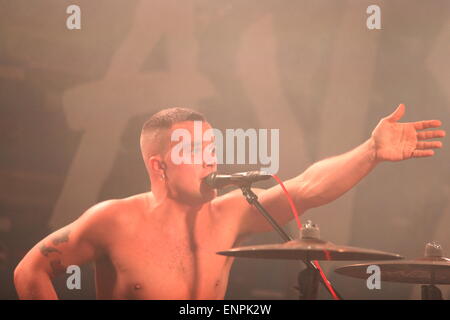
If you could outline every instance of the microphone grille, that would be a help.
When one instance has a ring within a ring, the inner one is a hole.
[[[217,172],[214,172],[210,174],[204,178],[205,183],[212,187],[214,187],[215,177],[216,179]]]

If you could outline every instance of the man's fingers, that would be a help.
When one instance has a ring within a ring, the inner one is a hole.
[[[427,121],[422,121],[414,122],[413,124],[415,129],[417,130],[421,130],[429,128],[436,128],[442,125],[441,121],[439,120],[425,120]]]
[[[426,149],[441,148],[442,146],[442,142],[438,141],[433,141],[429,142],[417,142],[416,149]]]
[[[443,130],[435,130],[431,131],[427,131],[419,132],[417,134],[417,139],[420,140],[430,139],[435,138],[444,137],[446,134],[447,133]]]
[[[417,158],[420,157],[428,157],[434,155],[434,151],[432,150],[414,150],[414,151],[412,156]]]

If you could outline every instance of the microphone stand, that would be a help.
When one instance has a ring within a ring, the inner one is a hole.
[[[311,260],[302,260],[305,264],[307,268],[299,273],[298,280],[300,294],[299,298],[302,300],[315,300],[317,297],[319,282],[323,285],[330,294],[333,294],[325,283],[323,278],[320,276],[320,272]],[[240,188],[248,203],[256,208],[268,221],[271,225],[286,242],[293,240],[278,224],[264,207],[260,203],[256,194],[251,189],[251,183],[246,183],[248,184],[241,185]],[[329,284],[333,289],[336,295],[341,299],[341,297],[330,283]]]

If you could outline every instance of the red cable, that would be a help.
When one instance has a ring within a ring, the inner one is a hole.
[[[297,222],[297,224],[300,231],[302,227],[300,220],[299,215],[297,211],[293,201],[284,185],[282,181],[277,175],[273,174],[272,176],[279,184],[283,190],[288,200],[289,204]]]
[[[281,187],[285,194],[288,200],[289,204],[297,222],[300,231],[302,227],[299,216],[293,201],[289,193],[285,187],[282,181],[277,175],[273,174],[272,176],[278,183]],[[330,282],[329,282],[324,273],[317,260],[316,260],[312,262],[317,268],[325,284],[331,293],[334,299],[336,300],[340,300],[339,298],[331,286]]]

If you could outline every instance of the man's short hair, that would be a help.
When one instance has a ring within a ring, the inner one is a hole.
[[[168,134],[168,132],[173,125],[180,122],[189,121],[207,121],[204,115],[194,110],[186,108],[175,107],[162,110],[153,115],[144,124],[141,132],[140,141],[141,150],[144,160],[150,156],[163,153],[169,145],[170,141]]]

